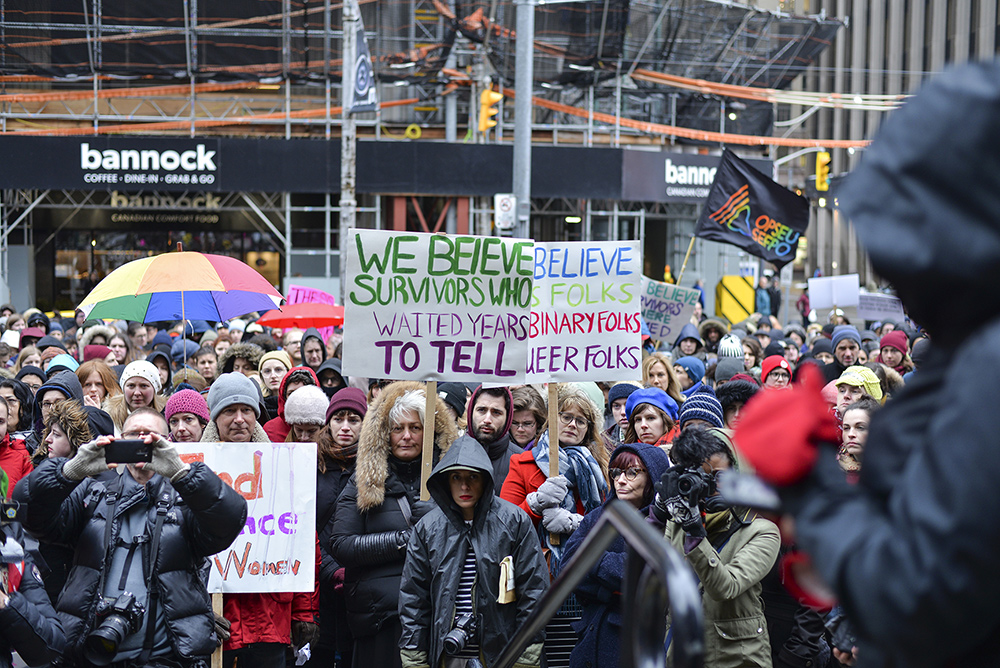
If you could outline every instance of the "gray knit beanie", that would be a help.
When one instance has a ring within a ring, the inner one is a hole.
[[[252,380],[240,373],[225,373],[218,377],[209,390],[207,402],[213,422],[225,408],[235,404],[245,404],[254,410],[256,416],[260,418],[259,393]]]

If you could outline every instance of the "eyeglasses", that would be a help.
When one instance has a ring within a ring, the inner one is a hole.
[[[147,430],[132,430],[134,431],[123,432],[122,435],[123,438],[132,439],[137,439],[153,433],[155,433],[151,431]]]
[[[631,467],[626,469],[614,468],[609,469],[609,473],[611,480],[617,480],[623,473],[628,481],[634,481],[639,474],[645,472],[645,469],[636,467]]]
[[[783,371],[772,371],[768,376],[768,378],[772,378],[776,380],[790,380],[791,378],[790,373]]]
[[[521,422],[513,421],[511,424],[512,429],[517,430],[531,430],[535,428],[537,423],[535,421],[531,421]]]
[[[579,429],[586,429],[590,422],[585,418],[574,416],[569,413],[562,412],[558,414],[561,424],[568,426],[571,424],[575,424]]]

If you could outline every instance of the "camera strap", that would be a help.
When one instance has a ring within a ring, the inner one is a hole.
[[[105,527],[104,542],[106,549],[104,563],[99,576],[97,591],[99,595],[103,595],[107,572],[110,567],[113,554],[116,547],[112,540],[114,519],[117,512],[120,495],[118,490],[111,489],[109,484],[105,498],[106,509],[105,516]],[[120,487],[120,478],[117,481]]]
[[[140,665],[147,664],[153,649],[159,591],[159,587],[154,581],[161,534],[168,508],[172,505],[174,490],[165,484],[161,488],[161,492],[157,504],[156,517],[151,539],[150,556],[150,562],[146,577],[148,597],[146,616],[146,632],[142,651],[138,660]]]

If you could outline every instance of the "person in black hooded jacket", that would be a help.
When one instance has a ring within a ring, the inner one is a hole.
[[[302,364],[311,368],[317,373],[321,365],[327,358],[327,352],[324,340],[317,329],[314,326],[305,331],[301,340],[301,346]]]
[[[400,625],[397,606],[406,545],[411,528],[434,503],[419,501],[425,394],[424,384],[413,382],[395,382],[386,387],[372,404],[363,423],[357,451],[355,472],[338,499],[334,514],[334,524],[331,540],[331,554],[345,569],[344,584],[349,626],[354,637],[353,664],[356,668],[399,666],[398,644]],[[435,454],[445,452],[458,435],[455,423],[440,410],[436,415],[427,417],[426,423],[435,425]]]
[[[513,398],[510,390],[505,387],[484,389],[481,385],[472,395],[467,404],[467,422],[466,433],[477,441],[487,453],[492,463],[495,494],[499,496],[503,483],[507,476],[511,457],[523,451],[510,437],[510,428],[513,417]]]
[[[321,388],[329,400],[340,390],[347,387],[347,383],[342,374],[342,363],[340,359],[334,358],[328,358],[320,364],[316,372]]]
[[[455,658],[476,657],[488,668],[493,665],[514,633],[525,623],[548,584],[548,572],[532,521],[522,509],[494,495],[493,465],[475,439],[465,435],[457,440],[442,458],[428,480],[428,491],[437,505],[415,527],[408,542],[399,601],[399,612],[403,630],[400,645],[403,668],[449,665],[444,640],[462,614],[471,614],[476,621],[476,631],[470,631],[466,646]],[[515,666],[539,666],[543,638],[537,638],[515,662]]]
[[[41,443],[45,417],[47,417],[48,408],[44,406],[46,400],[50,402],[57,397],[56,391],[65,399],[74,400],[82,407],[84,403],[82,386],[74,371],[59,371],[46,381],[38,390],[35,395],[32,426],[36,443]],[[48,400],[45,395],[49,395]]]
[[[864,466],[856,485],[848,485],[836,460],[835,428],[818,395],[820,380],[814,379],[790,391],[755,398],[746,409],[734,438],[759,475],[780,487],[786,511],[794,517],[798,545],[808,553],[818,574],[831,586],[858,635],[858,661],[865,666],[997,666],[1000,631],[1000,575],[995,564],[1000,537],[1000,455],[993,418],[1000,389],[1000,227],[1000,89],[1000,61],[966,65],[941,74],[886,121],[838,196],[879,276],[891,282],[911,318],[926,328],[934,340],[920,371],[871,421]],[[798,466],[776,469],[776,453]]]

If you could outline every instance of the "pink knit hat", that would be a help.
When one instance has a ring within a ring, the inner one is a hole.
[[[206,424],[211,421],[207,403],[204,397],[196,391],[188,389],[184,389],[171,395],[167,402],[165,410],[165,416],[168,422],[173,414],[185,412],[193,414],[198,417]]]

